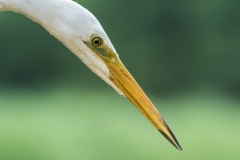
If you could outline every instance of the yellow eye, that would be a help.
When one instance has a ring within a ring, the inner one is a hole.
[[[96,46],[100,46],[102,43],[102,39],[98,37],[94,37],[92,40],[92,44]]]

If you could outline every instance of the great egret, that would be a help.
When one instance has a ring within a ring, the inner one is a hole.
[[[120,94],[129,99],[133,105],[135,105],[138,109],[163,135],[171,143],[179,150],[182,150],[180,145],[174,135],[157,110],[128,71],[120,60],[118,55],[107,35],[98,21],[93,14],[77,3],[71,0],[0,0],[0,11],[12,11],[20,13],[28,17],[39,24],[60,41],[91,69],[96,74]]]

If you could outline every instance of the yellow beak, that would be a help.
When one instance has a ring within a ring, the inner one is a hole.
[[[181,151],[182,149],[180,145],[174,135],[157,110],[143,91],[132,76],[128,71],[121,61],[118,59],[115,63],[111,63],[107,61],[104,60],[110,71],[110,77],[111,79],[114,83],[124,94],[134,106],[136,106],[139,111],[148,119],[169,142],[179,150]]]
[[[99,42],[97,46],[92,43],[91,43],[84,41],[83,42],[97,54],[102,60],[105,63],[109,70],[110,74],[110,79],[123,93],[130,101],[133,105],[135,105],[140,112],[146,117],[169,142],[179,150],[181,151],[182,149],[180,145],[172,132],[161,116],[157,110],[140,87],[117,56],[116,55],[107,45],[99,43],[102,40],[99,35],[93,34],[91,38],[93,42],[94,41],[94,37],[97,37],[95,42]]]

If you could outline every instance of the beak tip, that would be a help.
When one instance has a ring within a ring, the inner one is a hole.
[[[173,145],[173,146],[180,151],[182,151],[182,148],[178,141],[173,133],[170,128],[164,120],[163,118],[163,121],[165,124],[166,129],[168,133],[167,135],[165,132],[164,132],[160,130],[157,130]]]
[[[169,128],[168,128],[171,135],[171,137],[170,137],[166,134],[160,130],[158,130],[173,146],[180,151],[182,151],[182,147],[181,146],[172,132]]]
[[[179,143],[177,147],[176,145],[176,147],[180,152],[184,150],[182,148]]]

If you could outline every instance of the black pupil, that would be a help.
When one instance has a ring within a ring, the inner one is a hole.
[[[97,45],[101,44],[100,43],[100,41],[101,40],[98,39],[94,40],[94,44]]]

